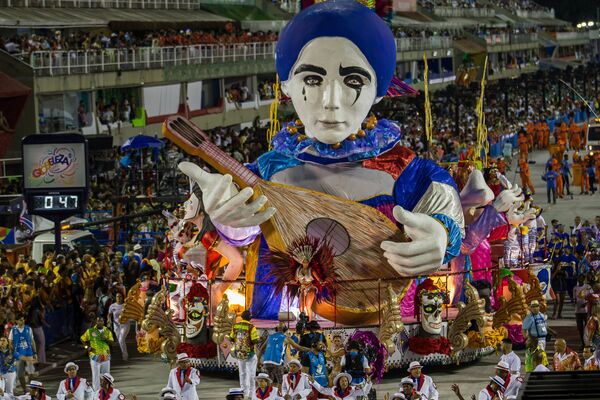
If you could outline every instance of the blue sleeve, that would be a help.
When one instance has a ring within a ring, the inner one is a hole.
[[[446,230],[448,241],[445,255],[443,260],[443,264],[449,263],[452,259],[460,254],[462,239],[461,231],[457,223],[451,218],[443,214],[433,214],[432,217],[434,218],[444,226]]]

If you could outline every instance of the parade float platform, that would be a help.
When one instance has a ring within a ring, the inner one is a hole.
[[[403,318],[404,331],[397,335],[394,341],[396,349],[394,353],[389,355],[386,361],[386,370],[399,369],[404,369],[413,361],[417,361],[426,366],[455,365],[474,361],[496,350],[489,347],[481,349],[467,348],[452,356],[436,353],[425,355],[416,354],[409,350],[408,345],[409,338],[416,335],[419,331],[420,323],[412,316]],[[229,346],[220,345],[217,349],[218,353],[215,357],[207,358],[193,358],[192,363],[202,371],[229,372],[238,370],[237,361],[229,352]],[[352,326],[345,326],[331,321],[316,319],[330,344],[334,335],[340,335],[344,343],[358,331],[370,331],[376,334],[379,330],[379,325],[364,326],[360,327]],[[272,320],[265,320],[255,319],[250,322],[259,330],[260,337],[265,337],[274,331],[279,322]],[[448,321],[453,321],[458,314],[458,309],[454,307],[449,307],[444,310],[444,320],[441,334],[446,337],[448,333]],[[293,333],[297,320],[285,321],[288,330]]]

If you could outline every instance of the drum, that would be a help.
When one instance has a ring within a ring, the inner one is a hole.
[[[535,263],[529,265],[529,270],[539,279],[543,295],[546,300],[551,300],[550,291],[551,268],[551,264]]]

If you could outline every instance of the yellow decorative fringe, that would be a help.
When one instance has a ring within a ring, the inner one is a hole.
[[[481,151],[484,150],[484,165],[488,166],[487,165],[487,156],[489,152],[489,146],[486,123],[485,121],[484,104],[484,96],[487,73],[487,67],[488,59],[486,56],[484,63],[483,73],[481,81],[481,88],[480,95],[478,100],[476,113],[478,117],[478,121],[476,133],[477,138],[476,159],[481,156]]]
[[[429,72],[427,58],[425,52],[423,56],[424,64],[424,95],[425,99],[424,102],[425,124],[425,132],[428,143],[431,144],[432,142],[432,135],[433,125],[432,118],[430,101],[429,96],[429,78],[428,76]]]
[[[273,89],[275,97],[270,106],[270,114],[269,118],[270,120],[269,124],[269,128],[267,132],[267,138],[269,149],[270,150],[272,149],[271,144],[273,138],[277,133],[280,129],[280,125],[277,114],[278,114],[278,106],[280,99],[280,84],[278,75],[276,75],[276,81],[273,85]]]

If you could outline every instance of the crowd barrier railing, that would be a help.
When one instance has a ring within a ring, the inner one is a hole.
[[[89,8],[134,9],[160,9],[183,10],[192,10],[199,9],[204,0],[109,0],[0,0],[0,7],[24,7],[47,8]]]
[[[95,73],[100,72],[135,70],[144,69],[158,69],[167,66],[198,64],[207,64],[257,60],[274,58],[275,42],[253,42],[227,45],[204,45],[131,48],[92,50],[56,51],[35,51],[30,54],[20,54],[15,56],[29,63],[37,75],[48,76]]]
[[[406,38],[396,38],[397,51],[425,50],[434,49],[447,49],[452,47],[452,37],[436,36],[421,38],[423,37]]]

